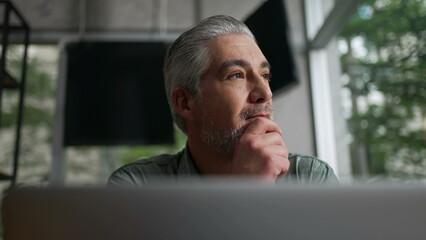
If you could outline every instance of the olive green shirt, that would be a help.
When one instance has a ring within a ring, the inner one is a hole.
[[[165,154],[135,161],[129,164],[123,166],[113,172],[108,181],[108,186],[142,186],[151,183],[155,183],[159,181],[175,181],[193,179],[199,179],[200,175],[196,167],[188,148],[187,147],[176,154]],[[319,184],[331,182],[338,182],[337,178],[332,168],[326,163],[314,157],[298,154],[289,153],[290,168],[287,173],[276,180],[276,184],[285,183]]]

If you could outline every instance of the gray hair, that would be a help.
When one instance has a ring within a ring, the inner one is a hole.
[[[201,77],[209,67],[210,61],[210,53],[207,44],[208,41],[218,37],[230,34],[244,34],[255,40],[254,36],[245,24],[232,17],[223,15],[217,15],[205,19],[179,36],[168,49],[164,62],[164,77],[166,93],[170,107],[173,119],[176,124],[182,131],[186,132],[186,127],[182,118],[176,112],[171,95],[174,89],[181,87],[187,90],[194,98],[198,98],[200,94],[200,87]]]

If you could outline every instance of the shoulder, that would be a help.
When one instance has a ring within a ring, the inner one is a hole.
[[[324,161],[319,159],[316,157],[302,154],[294,153],[289,153],[290,168],[288,174],[290,178],[298,183],[316,184],[330,182],[338,182],[337,178],[332,168],[329,164]]]
[[[295,168],[300,171],[311,172],[320,172],[328,170],[332,169],[331,168],[326,162],[316,157],[302,154],[294,153],[290,153],[289,156],[289,160],[292,165],[294,165]]]
[[[174,154],[163,154],[152,157],[137,160],[131,163],[125,165],[119,168],[113,172],[109,178],[108,182],[108,186],[138,186],[143,184],[147,181],[153,178],[158,178],[161,176],[170,176],[177,171],[178,165],[179,160],[183,152],[181,152]]]

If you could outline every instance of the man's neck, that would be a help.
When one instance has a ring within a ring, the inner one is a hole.
[[[188,146],[195,164],[200,174],[211,175],[224,175],[229,173],[231,161],[232,161],[232,156],[227,156],[221,155],[216,152],[212,149],[197,136],[188,136]]]

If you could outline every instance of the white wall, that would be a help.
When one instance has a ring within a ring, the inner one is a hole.
[[[308,69],[306,52],[307,46],[305,34],[303,8],[302,1],[286,0],[287,12],[287,16],[289,21],[290,35],[290,40],[292,47],[298,74],[299,80],[298,84],[293,86],[274,96],[275,121],[282,127],[284,134],[284,138],[288,147],[290,152],[294,152],[314,155],[316,154],[313,124],[313,119],[311,107]]]

